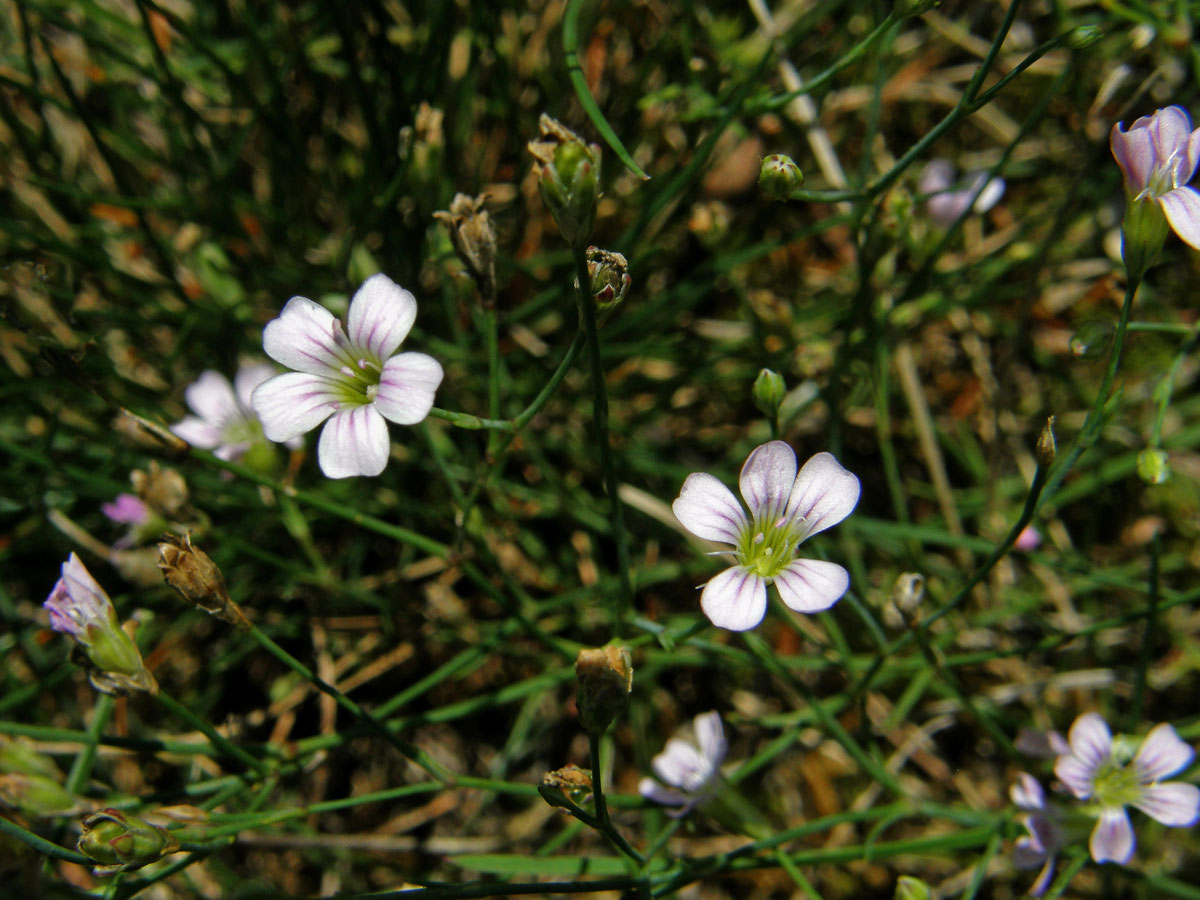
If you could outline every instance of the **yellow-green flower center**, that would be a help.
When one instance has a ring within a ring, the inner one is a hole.
[[[795,549],[803,538],[800,523],[781,517],[774,520],[764,521],[757,517],[750,527],[743,532],[736,551],[739,563],[748,568],[755,574],[768,579],[775,577],[792,561]]]
[[[1143,796],[1144,789],[1136,767],[1131,765],[1123,765],[1111,759],[1101,765],[1093,780],[1093,797],[1101,807],[1120,807],[1134,804]]]

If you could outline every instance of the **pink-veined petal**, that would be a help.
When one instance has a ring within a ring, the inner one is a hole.
[[[766,582],[762,577],[754,574],[739,566],[733,566],[718,574],[704,586],[701,597],[701,608],[714,625],[733,631],[745,631],[758,625],[765,616],[767,601]]]
[[[1188,143],[1191,131],[1191,119],[1186,110],[1177,105],[1158,110],[1150,118],[1149,128],[1155,151],[1157,165],[1162,166],[1170,165],[1178,167],[1186,165]]]
[[[1181,187],[1161,195],[1158,200],[1171,227],[1181,240],[1196,249],[1200,249],[1200,192],[1191,187]]]
[[[1059,756],[1055,764],[1054,771],[1059,780],[1079,799],[1087,799],[1092,796],[1097,768],[1087,765],[1077,757],[1072,755]]]
[[[355,293],[351,301],[347,318],[348,335],[355,346],[366,351],[375,362],[381,363],[393,354],[410,331],[416,317],[417,305],[414,296],[380,272],[368,278]]]
[[[783,513],[796,478],[797,465],[794,450],[784,441],[771,441],[756,448],[750,453],[741,471],[739,479],[739,489],[750,511],[751,518],[773,524]]]
[[[1173,827],[1189,827],[1195,825],[1200,818],[1200,788],[1192,784],[1180,782],[1147,785],[1143,790],[1142,797],[1133,805],[1161,823]]]
[[[409,425],[418,423],[426,417],[433,405],[435,393],[443,378],[443,367],[433,357],[417,352],[406,352],[388,359],[383,369],[374,405],[384,417],[398,424]]]
[[[671,738],[661,753],[655,756],[652,762],[652,768],[662,782],[690,792],[701,786],[705,780],[706,765],[698,750],[686,741],[678,738]]]
[[[199,418],[220,429],[239,414],[238,401],[228,380],[224,375],[212,370],[206,370],[185,391],[185,399],[188,405]]]
[[[1135,122],[1128,132],[1122,131],[1121,122],[1114,125],[1110,133],[1110,145],[1113,155],[1123,172],[1128,190],[1135,196],[1148,186],[1156,165],[1156,157],[1147,116]]]
[[[841,566],[831,562],[808,559],[795,559],[774,577],[774,584],[784,604],[797,612],[812,613],[826,610],[832,606],[844,595],[849,585],[849,573]]]
[[[700,754],[711,771],[715,773],[723,762],[727,752],[728,746],[720,715],[716,710],[696,716],[694,723],[694,727]]]
[[[221,429],[200,418],[190,416],[169,426],[171,432],[193,446],[203,449],[212,449],[221,445],[222,435]]]
[[[653,779],[645,776],[639,782],[638,788],[639,794],[645,798],[669,807],[679,807],[686,806],[689,802],[687,797],[678,791],[663,786]]]
[[[1093,770],[1097,769],[1111,757],[1113,744],[1111,732],[1101,714],[1093,712],[1077,716],[1068,733],[1068,740],[1071,754]]]
[[[707,473],[694,473],[688,476],[672,506],[673,512],[677,519],[688,531],[705,540],[736,545],[742,533],[748,526],[745,513],[730,489],[717,478]]]
[[[268,363],[249,363],[241,366],[234,377],[234,390],[238,400],[245,409],[251,409],[251,397],[255,388],[278,373],[275,367]]]
[[[263,383],[252,393],[251,402],[262,423],[265,436],[272,441],[283,442],[303,434],[317,426],[339,408],[338,397],[327,380],[320,377],[299,372],[292,372],[276,376]]]
[[[323,428],[318,444],[318,462],[323,473],[330,478],[379,475],[387,465],[390,443],[386,422],[373,406],[365,405],[340,410],[332,416]]]
[[[1090,836],[1089,847],[1093,860],[1098,863],[1112,861],[1124,865],[1132,857],[1135,841],[1131,823],[1123,808],[1118,807],[1103,810]]]
[[[1186,164],[1180,172],[1180,185],[1190,182],[1200,164],[1200,128],[1196,128],[1189,136],[1186,151],[1187,155]]]
[[[1134,759],[1134,765],[1140,779],[1144,784],[1159,781],[1180,771],[1189,765],[1194,757],[1194,749],[1182,740],[1172,726],[1167,723],[1161,723],[1149,732],[1143,741]]]
[[[860,495],[860,484],[858,478],[847,470],[829,452],[820,452],[809,459],[801,469],[796,478],[787,507],[788,518],[803,519],[804,525],[802,533],[805,538],[833,526],[848,516],[854,510]]]
[[[335,376],[350,362],[335,338],[335,329],[341,328],[335,317],[322,306],[306,298],[297,296],[290,299],[278,317],[267,324],[263,333],[263,348],[271,358],[289,368],[312,375]]]
[[[935,158],[925,165],[919,177],[918,190],[924,194],[935,194],[946,190],[951,187],[955,174],[953,165],[948,161],[942,158]]]

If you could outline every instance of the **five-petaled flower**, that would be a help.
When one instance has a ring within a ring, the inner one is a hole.
[[[1195,755],[1193,749],[1182,741],[1171,724],[1162,723],[1151,730],[1131,760],[1130,750],[1123,741],[1115,741],[1104,719],[1097,713],[1088,713],[1076,719],[1068,734],[1070,751],[1056,759],[1055,774],[1077,798],[1087,801],[1094,807],[1097,819],[1088,844],[1095,862],[1115,861],[1124,865],[1132,856],[1136,842],[1125,806],[1135,806],[1161,823],[1174,827],[1190,827],[1200,819],[1200,787],[1182,782],[1161,782],[1188,766]]]
[[[797,476],[796,457],[789,444],[775,440],[753,449],[742,469],[738,486],[749,510],[749,517],[730,490],[721,481],[706,472],[689,474],[672,509],[680,523],[699,538],[731,545],[734,564],[704,584],[700,605],[713,624],[736,632],[750,629],[762,622],[767,606],[767,584],[774,584],[783,602],[794,611],[810,613],[828,609],[842,597],[849,585],[849,575],[843,567],[831,562],[794,557],[797,547],[810,536],[840,522],[853,511],[860,494],[859,480],[827,452],[818,453],[807,461]]]
[[[193,446],[214,451],[215,456],[224,460],[237,461],[255,445],[264,443],[263,428],[251,405],[252,392],[261,384],[276,375],[276,369],[268,363],[246,363],[239,368],[232,385],[224,375],[214,370],[206,370],[185,391],[186,402],[194,414],[170,426],[172,432]]]
[[[296,371],[275,376],[255,389],[250,400],[270,441],[285,441],[307,432],[328,419],[318,443],[318,460],[323,473],[330,478],[380,474],[386,465],[390,443],[385,419],[400,424],[416,424],[427,416],[444,373],[439,362],[424,353],[409,352],[393,355],[412,327],[417,307],[414,296],[381,273],[369,277],[351,299],[346,327],[325,308],[304,297],[292,297],[279,316],[264,328],[264,349],[270,357]]]
[[[1182,240],[1200,250],[1200,191],[1188,185],[1200,164],[1200,129],[1192,130],[1190,115],[1181,107],[1171,106],[1135,121],[1128,131],[1122,130],[1122,122],[1114,125],[1110,135],[1111,150],[1125,177],[1127,207],[1123,230],[1123,254],[1131,276],[1140,277],[1153,260],[1165,238],[1167,223]]]
[[[89,677],[94,687],[106,693],[125,693],[132,690],[142,690],[154,693],[158,690],[156,681],[144,665],[139,651],[132,639],[121,627],[110,599],[74,552],[61,568],[61,576],[43,605],[48,612],[52,628],[73,638],[85,653],[90,663]]]
[[[711,711],[697,716],[694,721],[695,744],[680,738],[671,738],[663,751],[652,759],[652,767],[659,781],[646,777],[639,782],[638,792],[646,798],[672,808],[668,814],[679,818],[714,795],[720,784],[720,767],[725,758],[728,748],[719,712]]]
[[[1031,896],[1040,897],[1047,889],[1053,876],[1058,853],[1065,844],[1063,832],[1054,814],[1047,806],[1043,789],[1037,779],[1022,771],[1010,789],[1010,798],[1016,806],[1028,813],[1022,820],[1028,834],[1014,842],[1013,863],[1019,869],[1026,870],[1041,867],[1041,871],[1028,892]]]

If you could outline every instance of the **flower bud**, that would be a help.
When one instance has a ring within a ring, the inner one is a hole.
[[[69,792],[55,779],[39,774],[10,773],[0,776],[0,805],[15,809],[26,815],[42,817],[70,814],[79,811],[81,800]]]
[[[1140,478],[1148,484],[1155,485],[1165,483],[1170,477],[1171,473],[1167,454],[1162,449],[1148,448],[1141,451],[1138,455],[1136,463],[1137,472]]]
[[[632,283],[626,258],[618,252],[604,250],[591,245],[587,250],[587,265],[589,277],[589,288],[597,306],[597,321],[600,326],[607,321],[627,295]],[[578,280],[575,285],[578,290]]]
[[[922,880],[911,876],[900,876],[897,882],[894,898],[898,900],[929,900],[932,896],[930,889]]]
[[[113,808],[109,808],[83,817],[83,832],[77,843],[77,850],[99,864],[93,870],[97,876],[106,876],[142,867],[180,849],[180,843],[165,829],[151,824],[142,819]]]
[[[21,737],[9,737],[0,735],[0,773],[12,773],[35,774],[57,780],[60,776],[59,769],[50,757],[37,751],[31,740]]]
[[[793,191],[801,187],[805,180],[800,168],[789,156],[782,154],[771,154],[762,159],[758,182],[759,186],[767,196],[777,201],[787,200]]]
[[[244,630],[250,630],[251,624],[239,607],[229,596],[222,573],[208,555],[192,544],[190,534],[181,537],[165,533],[158,545],[159,565],[165,581],[184,599],[211,614]]]
[[[1082,50],[1090,48],[1105,37],[1105,32],[1102,26],[1095,24],[1085,24],[1074,27],[1068,34],[1067,45],[1074,50]]]
[[[597,144],[586,145],[579,136],[543,112],[539,120],[539,138],[528,143],[528,149],[535,159],[534,171],[542,198],[553,215],[563,237],[571,247],[585,247],[593,228],[598,197],[601,156],[600,148]]]
[[[546,772],[538,789],[543,799],[552,806],[568,810],[581,806],[586,797],[592,793],[593,787],[591,773],[573,763],[563,768]]]
[[[626,648],[610,645],[602,648],[584,648],[579,651],[575,667],[578,685],[577,704],[580,720],[586,730],[594,734],[602,733],[627,704],[632,685],[632,669],[630,652]]]
[[[43,605],[49,613],[51,628],[74,638],[89,667],[89,680],[96,689],[109,694],[121,694],[140,689],[154,694],[158,689],[156,681],[144,665],[139,650],[130,635],[120,627],[110,599],[73,552],[62,568],[62,576]]]
[[[188,500],[188,488],[183,477],[178,471],[171,469],[162,469],[156,461],[151,461],[147,471],[135,470],[131,473],[131,484],[138,497],[152,510],[173,521],[183,521],[191,518]]]
[[[1036,448],[1036,456],[1039,466],[1044,469],[1049,467],[1054,461],[1056,457],[1056,442],[1053,429],[1056,416],[1051,415],[1047,419],[1037,441]]]
[[[484,302],[489,307],[494,304],[496,296],[495,269],[496,235],[485,206],[485,195],[473,198],[465,194],[457,193],[450,205],[449,211],[438,211],[433,214],[435,218],[446,223],[452,242],[459,257],[475,280]]]
[[[892,601],[897,608],[903,612],[907,613],[915,610],[922,600],[924,596],[926,582],[922,574],[914,572],[904,572],[898,576],[893,586],[892,595]]]
[[[785,381],[781,375],[767,368],[762,368],[753,383],[752,394],[755,405],[767,417],[774,421],[786,392]]]

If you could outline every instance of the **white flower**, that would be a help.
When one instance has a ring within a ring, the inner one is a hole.
[[[1193,759],[1194,750],[1182,741],[1171,724],[1162,723],[1150,731],[1130,762],[1128,750],[1115,742],[1107,724],[1099,714],[1089,713],[1076,719],[1068,734],[1070,751],[1056,759],[1055,774],[1078,799],[1092,801],[1098,819],[1090,837],[1089,848],[1095,862],[1114,861],[1124,865],[1132,856],[1136,841],[1125,806],[1134,806],[1163,824],[1174,827],[1191,827],[1200,819],[1200,787],[1182,782],[1161,782],[1166,778],[1186,768]]]
[[[807,461],[797,476],[794,451],[783,441],[771,441],[752,450],[741,471],[739,487],[750,513],[749,518],[729,488],[712,475],[697,472],[688,476],[672,509],[680,523],[699,538],[731,545],[735,564],[717,575],[702,588],[701,608],[715,625],[735,631],[751,629],[761,622],[766,612],[767,584],[774,584],[783,602],[793,610],[808,613],[829,609],[849,587],[849,575],[842,566],[826,561],[794,558],[797,547],[810,536],[841,522],[854,509],[860,494],[859,480],[827,452],[818,453]]]
[[[1040,783],[1031,775],[1021,772],[1010,789],[1010,797],[1015,805],[1030,813],[1022,818],[1027,834],[1014,842],[1013,863],[1019,869],[1032,869],[1041,866],[1041,871],[1028,892],[1031,896],[1041,897],[1049,886],[1054,873],[1058,853],[1065,844],[1065,839],[1057,818],[1056,812],[1047,807],[1043,790]]]
[[[172,432],[195,447],[211,450],[221,459],[234,461],[242,457],[254,444],[263,442],[263,429],[251,405],[252,392],[261,384],[276,374],[274,367],[266,363],[243,364],[236,373],[232,387],[225,376],[215,370],[206,370],[185,391],[186,402],[194,414],[169,427]]]
[[[919,178],[919,188],[922,193],[928,195],[925,203],[926,213],[939,227],[948,228],[970,208],[976,213],[982,214],[995,205],[1005,193],[1005,183],[1003,179],[989,176],[986,172],[973,173],[965,183],[955,189],[955,168],[945,159],[934,159],[927,164]]]
[[[264,328],[264,349],[270,357],[296,371],[274,377],[254,390],[251,400],[269,440],[285,441],[307,432],[328,419],[318,443],[318,460],[323,473],[330,478],[380,474],[386,465],[390,443],[385,419],[401,424],[415,424],[426,418],[444,373],[439,362],[424,353],[409,352],[393,355],[413,325],[417,311],[415,297],[381,273],[365,280],[350,302],[346,327],[325,308],[303,297],[292,297],[279,316]]]
[[[659,781],[646,777],[639,782],[639,793],[645,798],[673,808],[669,812],[674,817],[681,816],[711,797],[720,784],[720,767],[726,755],[728,748],[719,712],[711,711],[695,717],[694,724],[695,744],[679,738],[670,739],[663,751],[652,759],[652,767]]]

